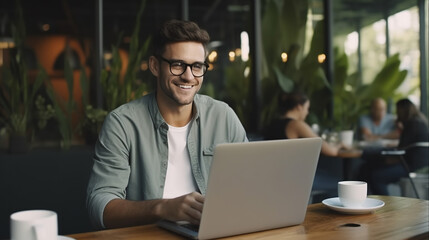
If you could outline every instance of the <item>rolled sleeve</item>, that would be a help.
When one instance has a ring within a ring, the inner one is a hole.
[[[130,165],[129,167],[126,133],[124,128],[116,115],[110,114],[106,119],[98,141],[95,148],[94,163],[88,184],[87,195],[87,206],[90,219],[92,224],[99,229],[104,228],[103,217],[104,210],[109,201],[116,199],[125,199],[126,195],[126,189],[130,174]]]
[[[103,220],[103,217],[104,209],[109,202],[114,199],[116,199],[117,198],[112,195],[107,193],[101,193],[97,194],[92,194],[92,196],[88,199],[89,211],[90,221],[91,219],[91,224],[97,229],[103,229],[105,228]]]

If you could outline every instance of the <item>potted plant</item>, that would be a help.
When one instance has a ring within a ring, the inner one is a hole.
[[[399,54],[395,54],[387,58],[383,66],[370,84],[362,84],[357,73],[348,75],[347,71],[348,67],[348,59],[346,54],[337,50],[336,49],[335,68],[335,84],[333,85],[334,99],[334,117],[333,128],[339,131],[344,130],[356,130],[358,122],[360,116],[368,112],[372,100],[378,97],[386,99],[398,99],[401,97],[396,92],[397,88],[402,84],[405,79],[408,70],[399,70],[400,62]]]
[[[90,145],[94,145],[96,141],[104,120],[108,113],[107,111],[101,108],[95,108],[91,105],[86,105],[86,107],[84,111],[84,116],[81,122],[78,127],[79,131],[80,134],[84,136],[86,143]]]
[[[137,14],[136,23],[131,38],[125,72],[122,75],[123,65],[123,51],[118,47],[123,33],[119,34],[118,43],[112,46],[112,60],[101,72],[101,83],[104,102],[103,106],[99,107],[94,107],[88,100],[89,93],[88,84],[83,72],[81,72],[80,82],[82,93],[83,115],[76,129],[81,136],[83,136],[87,144],[93,145],[97,138],[100,130],[105,118],[110,111],[127,102],[143,95],[148,90],[148,85],[137,80],[137,73],[144,55],[146,54],[151,38],[147,38],[142,45],[138,39],[140,27],[140,23],[146,1],[142,0],[140,7]],[[59,120],[64,122],[62,125],[69,126],[66,122],[66,118],[59,116]],[[63,131],[66,133],[70,130],[74,131],[74,129],[64,127],[68,131]],[[69,111],[73,110],[70,103]]]
[[[130,101],[131,100],[141,96],[147,91],[147,84],[137,82],[137,71],[139,68],[144,55],[147,51],[151,39],[150,37],[145,40],[143,44],[141,44],[139,39],[140,23],[145,6],[146,1],[143,0],[137,14],[135,27],[131,37],[128,55],[128,63],[126,67],[125,74],[121,76],[122,62],[119,47],[119,43],[112,46],[112,62],[109,68],[103,69],[101,73],[101,82],[103,94],[105,101],[105,109],[109,112],[119,106]],[[122,34],[119,34],[119,41],[121,38]]]
[[[61,140],[60,144],[61,148],[66,150],[71,147],[74,133],[77,129],[74,125],[72,121],[72,117],[73,113],[77,111],[77,103],[73,97],[74,87],[74,81],[73,70],[69,61],[69,57],[64,57],[64,74],[65,80],[67,84],[68,95],[68,99],[65,101],[60,98],[55,92],[51,83],[49,81],[47,84],[47,92],[50,99],[53,103],[54,108],[55,112],[55,116],[54,116],[58,123],[59,132],[61,136]],[[85,68],[84,66],[80,66],[80,84],[83,92],[87,92],[87,82]],[[71,53],[66,51],[66,55]]]
[[[16,5],[16,12],[17,14],[16,23],[11,25],[14,41],[16,47],[10,51],[11,55],[10,62],[6,63],[1,69],[2,77],[0,83],[0,122],[5,125],[10,137],[9,146],[10,152],[26,152],[29,148],[28,140],[31,135],[32,127],[32,120],[34,117],[34,104],[36,95],[38,91],[47,77],[46,73],[41,66],[39,66],[35,79],[30,79],[29,71],[26,63],[24,59],[24,40],[26,36],[22,10],[18,2]]]

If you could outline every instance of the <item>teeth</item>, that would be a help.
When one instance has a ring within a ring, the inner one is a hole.
[[[192,87],[192,85],[179,85],[180,88],[189,89],[193,88]]]

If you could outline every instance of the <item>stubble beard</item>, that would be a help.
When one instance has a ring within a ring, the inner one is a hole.
[[[198,93],[200,85],[193,85],[193,88],[197,89],[192,93],[192,96],[186,96],[185,98],[181,98],[180,95],[174,90],[178,87],[172,83],[168,83],[172,85],[172,88],[167,88],[165,84],[160,84],[160,88],[163,93],[167,98],[171,100],[170,102],[174,102],[178,106],[183,106],[187,105],[192,104],[195,96]],[[179,80],[179,82],[184,82],[184,84],[186,84],[183,80]]]

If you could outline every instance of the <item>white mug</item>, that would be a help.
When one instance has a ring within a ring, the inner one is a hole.
[[[47,210],[25,210],[27,211],[22,211],[11,214],[10,219],[11,236],[11,240],[58,240],[58,230],[57,215],[55,212]]]
[[[362,181],[341,181],[339,182],[338,183],[338,194],[340,202],[342,203],[344,207],[348,207],[353,208],[361,207],[365,201],[367,197],[367,183]]]
[[[340,134],[341,143],[345,146],[347,147],[351,147],[353,144],[353,137],[354,133],[353,130],[343,130],[345,131],[341,131]]]

